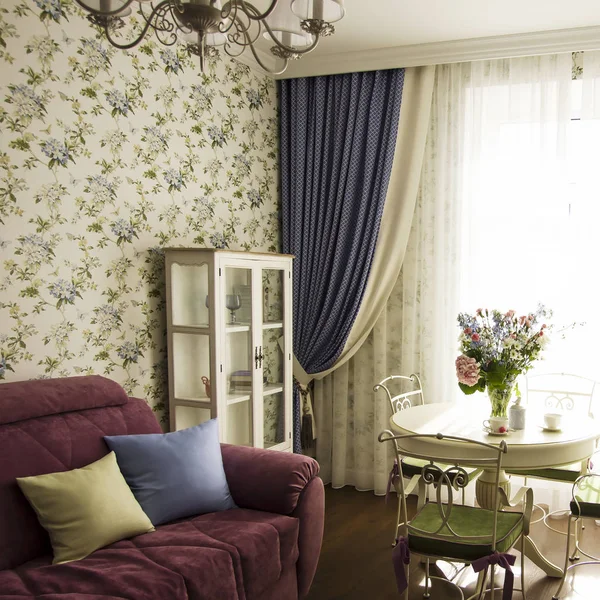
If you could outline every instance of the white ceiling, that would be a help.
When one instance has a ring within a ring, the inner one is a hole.
[[[336,32],[332,37],[322,40],[313,55],[326,54],[428,43],[503,35],[593,26],[600,26],[600,2],[596,0],[345,0],[346,16],[335,24]]]
[[[600,48],[600,0],[345,0],[346,16],[335,24],[335,35],[323,39],[311,54],[291,63],[283,77],[296,77],[341,72],[410,66],[505,56],[510,56]]]

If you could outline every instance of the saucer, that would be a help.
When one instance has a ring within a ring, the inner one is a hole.
[[[496,436],[503,437],[509,435],[510,431],[511,430],[509,430],[505,432],[493,432],[489,430],[485,429],[484,428],[484,432],[491,436]]]
[[[560,432],[562,431],[562,427],[552,428],[542,425],[540,425],[541,429],[546,432]]]

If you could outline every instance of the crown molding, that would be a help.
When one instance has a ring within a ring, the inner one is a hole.
[[[578,28],[458,40],[445,42],[419,44],[361,51],[331,54],[308,55],[290,65],[285,72],[274,79],[283,79],[352,72],[463,62],[479,60],[538,55],[600,49],[600,26]]]

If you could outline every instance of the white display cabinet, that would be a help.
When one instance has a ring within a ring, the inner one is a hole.
[[[167,248],[166,255],[168,366],[170,427],[172,431],[195,425],[218,416],[220,440],[227,443],[292,451],[292,257],[288,255],[255,253],[195,248]]]

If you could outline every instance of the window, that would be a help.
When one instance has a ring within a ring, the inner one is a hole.
[[[544,362],[536,367],[538,371],[574,373],[600,379],[600,271],[597,266],[600,255],[600,188],[597,157],[600,143],[600,120],[581,121],[581,81],[572,81],[572,118],[563,140],[556,122],[530,123],[516,115],[501,119],[484,119],[479,139],[470,146],[477,148],[477,156],[467,164],[473,172],[463,174],[474,179],[462,219],[461,309],[471,311],[479,307],[514,309],[519,313],[533,310],[540,301],[554,311],[555,330]],[[508,93],[515,95],[515,85],[509,90],[496,85],[485,90],[491,97],[492,106]],[[565,332],[565,340],[555,331],[572,322],[585,323]]]

